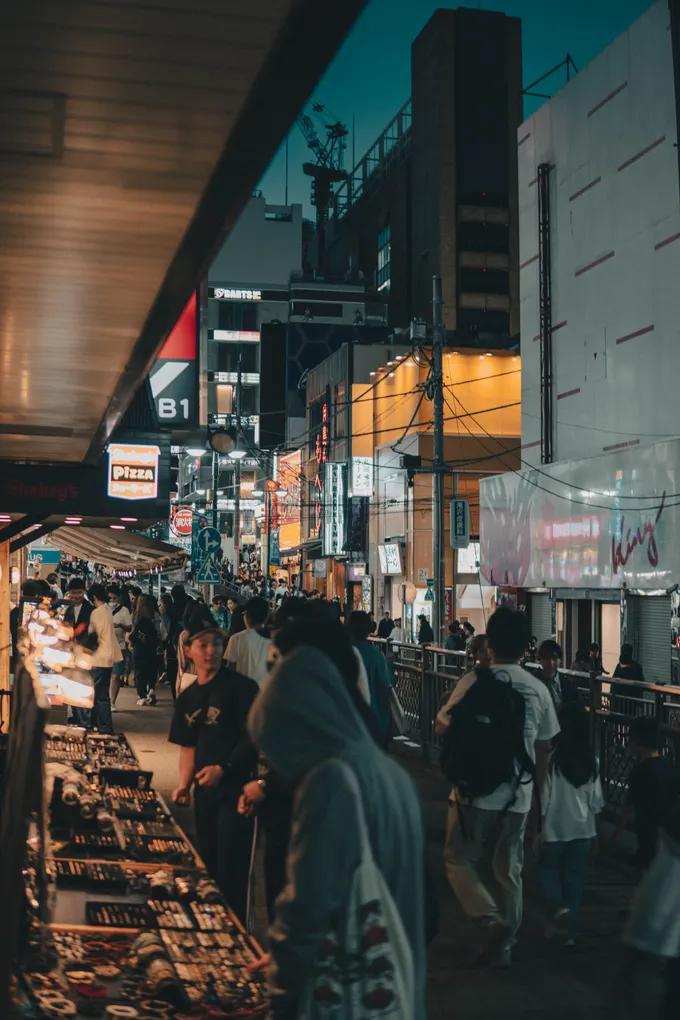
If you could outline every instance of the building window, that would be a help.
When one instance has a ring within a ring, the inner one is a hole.
[[[389,222],[378,235],[377,270],[377,289],[380,291],[385,291],[389,292],[390,286],[391,239],[391,231]]]
[[[258,327],[258,312],[257,305],[248,302],[244,303],[222,301],[218,302],[218,329],[238,331],[257,331]]]

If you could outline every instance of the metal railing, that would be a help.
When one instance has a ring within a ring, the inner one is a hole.
[[[335,191],[336,217],[341,220],[356,202],[378,188],[387,175],[399,165],[410,150],[411,136],[410,132],[412,119],[411,99],[409,99],[400,110],[353,169]]]
[[[643,716],[658,720],[665,738],[664,753],[680,765],[680,687],[654,685],[561,669],[560,674],[573,679],[580,699],[591,714],[591,731],[593,748],[598,758],[605,799],[609,808],[620,807],[624,799],[629,773],[634,761],[629,745],[629,731],[634,719]],[[465,652],[457,652],[430,646],[398,643],[383,639],[372,639],[382,646],[392,666],[395,687],[409,724],[408,737],[421,747],[423,756],[434,761],[438,760],[442,740],[435,735],[434,724],[437,713],[459,679],[471,666]],[[529,662],[525,668],[536,673],[539,667]]]

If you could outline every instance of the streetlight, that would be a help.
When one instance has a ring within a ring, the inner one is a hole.
[[[228,455],[231,459],[235,460],[239,460],[243,459],[246,455],[246,451],[241,449],[233,449]]]

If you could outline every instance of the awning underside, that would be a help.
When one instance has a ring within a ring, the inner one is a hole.
[[[155,569],[172,570],[182,567],[187,560],[186,551],[130,531],[114,531],[110,529],[63,527],[52,532],[47,540],[48,544],[79,558],[97,562],[120,571],[127,570],[141,572],[147,572]]]

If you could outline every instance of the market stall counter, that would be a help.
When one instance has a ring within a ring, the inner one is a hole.
[[[40,803],[32,803],[22,868],[25,895],[13,954],[15,962],[8,986],[9,1011],[2,1016],[119,1020],[210,1020],[264,1016],[268,1008],[265,983],[249,969],[262,952],[231,911],[163,799],[153,789],[151,773],[142,769],[124,735],[96,736],[74,726],[44,726],[44,712],[34,719],[41,732],[40,764],[44,777]],[[19,781],[21,770],[8,761],[8,782]],[[13,725],[23,725],[15,715]]]

